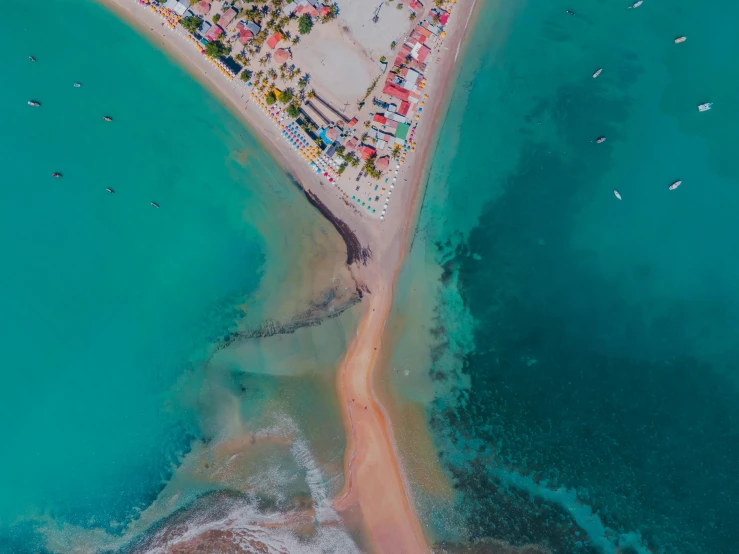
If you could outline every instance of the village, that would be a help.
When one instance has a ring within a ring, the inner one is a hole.
[[[428,9],[418,0],[381,2],[370,18],[366,10],[360,15],[367,19],[367,33],[383,34],[379,23],[390,21],[393,26],[382,30],[393,38],[367,56],[365,47],[361,55],[331,62],[332,51],[321,55],[321,44],[331,44],[322,27],[342,24],[342,9],[338,4],[324,5],[319,0],[230,2],[171,0],[157,3],[151,0],[137,0],[164,18],[163,24],[178,31],[229,80],[247,91],[246,107],[261,110],[268,122],[278,127],[283,138],[320,178],[358,212],[383,222],[390,212],[393,189],[407,181],[402,170],[415,151],[419,139],[418,128],[428,96],[424,91],[428,74],[440,60],[445,30],[455,1],[435,0]],[[338,31],[349,48],[348,25]],[[337,80],[336,72],[345,72],[350,85],[342,88],[341,74]],[[356,65],[367,65],[368,57],[372,58],[368,69],[354,71]],[[395,12],[380,10],[394,5]],[[353,41],[357,51],[362,46]]]

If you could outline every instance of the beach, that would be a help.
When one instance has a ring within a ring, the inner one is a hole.
[[[235,113],[239,115],[290,175],[351,231],[359,244],[372,253],[369,259],[353,263],[349,268],[356,282],[367,293],[361,305],[362,314],[357,333],[340,365],[337,388],[348,440],[345,458],[345,487],[334,503],[339,512],[357,508],[374,550],[378,552],[428,552],[429,548],[410,497],[389,419],[374,391],[374,372],[397,277],[415,224],[428,163],[437,130],[446,108],[445,99],[474,2],[465,0],[457,2],[444,39],[445,52],[439,54],[440,62],[429,73],[425,91],[428,96],[426,112],[418,127],[425,135],[417,153],[405,165],[402,173],[403,185],[395,188],[393,216],[380,222],[363,214],[346,202],[336,189],[321,181],[281,138],[280,130],[253,105],[246,103],[249,97],[243,88],[229,82],[177,32],[161,26],[161,18],[131,0],[104,0],[104,4],[138,28],[142,34],[183,64],[194,77],[206,85]]]

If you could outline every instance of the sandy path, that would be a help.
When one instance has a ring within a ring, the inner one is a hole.
[[[430,552],[417,514],[411,500],[390,421],[373,388],[374,372],[385,326],[390,310],[394,285],[405,254],[420,205],[425,173],[444,109],[446,87],[452,80],[456,59],[476,0],[459,0],[454,8],[442,49],[432,53],[425,91],[429,96],[416,136],[425,136],[419,143],[419,152],[404,166],[408,180],[394,189],[394,214],[382,223],[364,216],[340,196],[334,188],[324,184],[281,138],[279,129],[254,106],[246,104],[247,92],[237,85],[224,79],[203,56],[178,33],[160,25],[162,20],[148,9],[142,8],[133,0],[99,0],[141,30],[142,34],[174,56],[199,80],[205,84],[231,109],[246,121],[250,128],[289,173],[306,189],[311,190],[331,212],[346,223],[362,245],[371,247],[374,255],[367,265],[353,265],[353,273],[366,284],[371,292],[366,297],[363,316],[354,339],[348,349],[338,375],[337,387],[348,437],[345,459],[345,486],[334,505],[341,511],[358,505],[374,551],[384,554]],[[438,65],[434,61],[436,57],[442,58]]]

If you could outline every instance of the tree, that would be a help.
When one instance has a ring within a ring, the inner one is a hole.
[[[247,82],[251,79],[252,75],[251,71],[245,69],[240,75],[240,79],[245,82]]]
[[[294,96],[294,94],[291,88],[287,88],[280,94],[279,101],[284,104],[287,104],[291,102]]]
[[[224,56],[228,54],[230,50],[224,45],[219,41],[214,41],[207,44],[205,48],[205,52],[208,57],[215,58],[219,58]]]
[[[319,137],[318,136],[315,140],[315,142],[319,149],[323,149],[325,146],[324,141]]]
[[[312,29],[313,25],[313,21],[307,14],[303,14],[299,19],[298,24],[299,33],[304,35],[310,33]]]
[[[183,18],[180,22],[183,27],[192,34],[196,34],[200,31],[202,24],[202,20],[195,16],[191,16],[189,17]]]
[[[298,81],[298,86],[302,91],[307,85],[307,80],[304,75],[303,78],[302,76]]]
[[[416,18],[416,14],[413,12],[412,11],[409,15],[409,20],[412,21]]]
[[[400,3],[399,3],[396,5],[396,9],[401,10],[403,9],[403,5]]]
[[[273,105],[276,101],[277,99],[275,94],[274,91],[270,91],[265,97],[265,101],[267,105]]]
[[[287,108],[286,112],[289,116],[293,118],[297,118],[300,114],[299,104],[295,103],[291,103]]]
[[[397,144],[395,144],[392,150],[391,155],[392,158],[397,160],[399,157],[401,153],[401,146]]]
[[[307,94],[307,98],[310,99],[314,98],[315,96],[315,92],[312,88]]]
[[[220,19],[221,15],[219,14],[215,14],[212,18],[213,23],[216,24],[217,24]]]
[[[267,56],[265,55],[264,57],[260,58],[258,62],[260,66],[264,66],[267,64],[268,60]]]
[[[297,36],[293,37],[292,41],[291,41],[293,45],[297,45],[300,41],[300,37],[299,35],[295,35]]]
[[[338,5],[335,3],[330,6],[329,7],[329,13],[325,16],[324,16],[322,20],[325,24],[326,23],[334,19],[338,16],[339,10]]]
[[[356,155],[353,153],[349,155],[350,159],[348,160],[350,165],[353,167],[357,167],[358,166],[360,162]]]
[[[268,72],[269,78],[274,81],[275,80],[277,79],[278,75],[274,68],[271,68]]]

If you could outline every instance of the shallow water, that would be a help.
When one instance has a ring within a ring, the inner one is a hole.
[[[737,40],[730,23],[739,15],[737,4],[673,2],[668,7],[646,1],[638,10],[614,3],[550,2],[482,3],[437,146],[413,251],[401,280],[396,311],[404,329],[392,362],[411,371],[391,373],[402,398],[424,404],[441,462],[456,491],[453,502],[416,486],[417,501],[430,533],[441,541],[464,542],[488,536],[515,544],[542,543],[556,552],[730,552],[734,547],[739,481],[733,468],[739,456],[739,424],[736,333],[739,328],[735,218],[739,197],[739,172],[732,162],[738,81],[731,67]],[[417,310],[415,324],[410,311],[419,290],[437,303]],[[714,101],[714,110],[699,114],[697,104]],[[679,178],[684,184],[670,193],[668,185]],[[689,38],[679,46],[672,41],[680,34]],[[603,134],[609,139],[598,146],[593,140]]]
[[[316,212],[244,127],[183,70],[99,4],[85,0],[51,1],[30,16],[26,5],[9,6],[6,46],[0,56],[5,75],[0,104],[1,147],[4,161],[0,208],[0,239],[5,261],[0,283],[4,363],[0,405],[5,440],[0,467],[0,546],[2,552],[91,551],[122,546],[146,528],[204,493],[224,489],[241,493],[245,502],[254,496],[320,507],[328,494],[341,487],[344,436],[334,395],[332,372],[355,322],[351,311],[316,327],[300,328],[305,313],[318,320],[351,305],[350,283],[329,279],[346,254],[339,236]],[[305,263],[314,263],[314,280],[299,270]],[[30,98],[42,102],[40,109],[26,106]],[[283,448],[261,447],[277,441]]]

